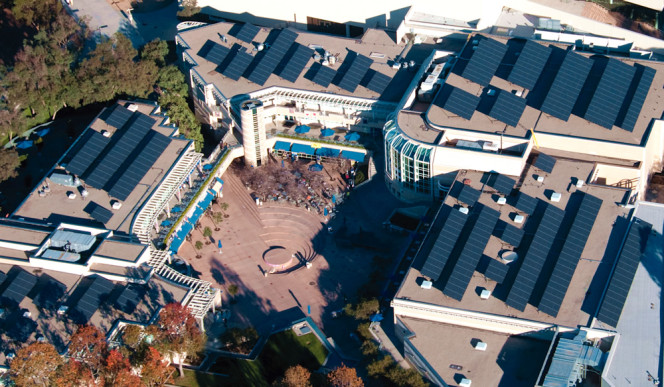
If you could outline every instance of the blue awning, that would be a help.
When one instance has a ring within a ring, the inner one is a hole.
[[[341,153],[341,157],[354,161],[361,162],[363,162],[365,158],[365,154],[363,153],[345,150],[344,149]]]
[[[312,146],[303,144],[295,143],[292,146],[291,151],[295,153],[301,153],[314,156],[314,149]]]
[[[340,150],[338,149],[329,148],[325,147],[322,147],[316,150],[316,154],[317,156],[326,157],[339,157]]]
[[[275,145],[274,146],[274,150],[289,151],[291,146],[291,143],[282,141],[276,141]]]

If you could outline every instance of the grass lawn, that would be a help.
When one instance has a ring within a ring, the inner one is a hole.
[[[211,367],[211,371],[230,375],[230,381],[236,385],[259,386],[267,386],[275,380],[283,375],[284,371],[291,366],[299,364],[313,371],[317,370],[323,363],[327,357],[328,351],[313,333],[307,334],[299,337],[292,331],[288,330],[271,336],[256,361],[251,361],[226,358],[219,358],[215,365]]]
[[[229,378],[211,374],[185,369],[183,378],[179,378],[177,369],[172,376],[173,379],[171,383],[178,386],[188,387],[211,386],[217,386],[232,385]]]

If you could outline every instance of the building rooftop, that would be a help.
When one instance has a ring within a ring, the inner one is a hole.
[[[395,298],[406,299],[461,309],[514,317],[571,327],[586,325],[594,314],[609,273],[603,268],[613,261],[622,240],[629,210],[617,205],[624,202],[628,193],[627,189],[590,184],[577,188],[577,180],[588,181],[595,163],[567,158],[551,158],[556,162],[549,173],[535,166],[545,167],[533,157],[547,158],[541,154],[532,157],[521,175],[503,180],[502,194],[496,187],[495,175],[473,171],[462,171],[435,220]],[[575,226],[574,236],[583,233],[578,228],[583,226],[589,235],[583,242],[576,269],[566,260],[577,241],[569,242],[567,232]],[[581,215],[591,202],[598,206],[596,218],[588,224]],[[502,259],[510,251],[516,252],[519,258],[510,264]],[[433,288],[424,290],[420,286],[425,277],[433,279]],[[479,295],[484,288],[493,292],[489,299],[482,299]],[[470,208],[470,215],[458,216],[460,206]],[[560,199],[556,202],[550,200],[553,193],[560,193]],[[516,214],[524,217],[523,223],[515,223]],[[506,197],[506,204],[498,204],[498,197]],[[448,241],[437,241],[438,236],[445,234]],[[555,284],[562,286],[562,293],[554,291]],[[477,192],[476,203],[468,203],[475,199],[471,192]],[[537,182],[538,176],[544,176],[544,182]],[[451,227],[444,228],[449,219]]]
[[[106,229],[129,233],[135,214],[154,191],[191,141],[179,138],[169,137],[176,133],[176,128],[162,124],[167,117],[155,112],[156,105],[146,103],[119,101],[116,105],[101,112],[43,181],[28,196],[12,216],[19,219],[57,224],[66,222],[89,225],[103,224]],[[112,202],[121,202],[120,209],[112,209]],[[126,108],[131,105],[138,110],[134,112]],[[80,185],[76,186],[76,178],[80,179]]]
[[[504,132],[508,136],[527,137],[531,128],[538,132],[632,144],[642,144],[647,136],[652,119],[660,119],[664,110],[662,86],[664,82],[664,65],[660,62],[613,57],[577,52],[564,45],[513,38],[485,37],[478,34],[471,37],[459,57],[445,83],[426,112],[427,121],[436,126],[494,133]]]
[[[548,341],[497,333],[491,331],[475,329],[406,317],[397,316],[415,335],[409,339],[415,348],[448,385],[458,385],[462,378],[471,379],[472,385],[485,386],[532,386],[536,384],[537,377],[550,345]],[[473,348],[478,341],[488,344],[483,352]]]
[[[131,262],[137,261],[143,254],[148,247],[148,246],[140,244],[114,240],[105,239],[93,254],[97,256],[113,259]]]
[[[281,30],[220,22],[212,25],[180,32],[179,36],[189,48],[187,52],[197,64],[196,71],[208,82],[213,83],[226,98],[249,93],[273,86],[396,102],[400,99],[416,72],[411,69],[391,67],[397,57],[418,60],[422,55],[412,55],[418,48],[396,43],[388,33],[382,30],[368,29],[359,40],[286,29]],[[353,66],[359,66],[361,61],[369,64],[369,71],[359,71],[358,87],[342,88],[354,82],[345,75],[354,73]],[[326,51],[335,57],[336,63],[329,66],[320,65]],[[256,51],[261,43],[268,43],[262,51]],[[318,61],[314,57],[314,53],[322,56]],[[327,81],[323,80],[325,72],[329,73]],[[266,66],[271,61],[273,66]],[[262,61],[263,56],[268,60]]]

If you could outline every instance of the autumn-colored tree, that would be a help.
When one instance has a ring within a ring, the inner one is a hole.
[[[146,354],[146,357],[143,363],[141,371],[141,377],[143,384],[149,387],[160,386],[165,385],[170,373],[170,369],[165,361],[159,351],[152,347],[149,347]]]
[[[114,349],[109,352],[104,362],[103,374],[104,386],[113,387],[119,386],[124,387],[132,387],[139,386],[141,382],[140,378],[132,372],[132,369],[128,359],[125,357],[118,351]]]
[[[49,385],[57,369],[63,362],[62,358],[51,344],[36,342],[20,349],[17,353],[15,358],[11,361],[10,368],[10,375],[12,379],[17,386],[29,386],[40,385],[45,386]]]
[[[122,340],[123,344],[133,349],[136,349],[142,341],[143,335],[144,335],[142,326],[131,324],[129,324],[124,327],[122,334]]]
[[[95,379],[90,369],[74,359],[69,359],[66,363],[59,367],[53,379],[53,384],[58,387],[85,386],[93,386]]]
[[[329,372],[327,378],[329,386],[334,387],[363,387],[364,384],[361,378],[357,376],[356,370],[354,368],[350,368],[344,365],[342,365]]]
[[[167,304],[160,312],[155,331],[156,335],[155,346],[159,349],[161,353],[169,353],[172,361],[175,355],[179,355],[179,371],[180,377],[184,376],[183,369],[183,363],[187,357],[193,356],[203,349],[207,339],[205,335],[199,328],[194,318],[186,307],[176,302]]]
[[[70,344],[68,350],[68,357],[77,361],[88,367],[95,377],[99,376],[102,370],[107,353],[107,343],[104,335],[97,327],[90,325],[84,325],[79,327],[70,340]]]
[[[275,383],[277,387],[311,387],[311,381],[310,383],[311,374],[309,370],[300,365],[296,365],[290,367],[285,371],[284,376]]]

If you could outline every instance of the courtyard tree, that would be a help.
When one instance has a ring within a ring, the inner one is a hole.
[[[101,375],[105,359],[108,352],[108,348],[105,336],[99,329],[91,325],[81,325],[71,338],[68,353],[69,358],[79,362],[90,370],[95,378]]]
[[[58,369],[53,380],[53,384],[58,387],[83,386],[95,386],[95,379],[90,369],[74,359],[70,359]]]
[[[198,327],[194,318],[186,307],[178,302],[166,304],[161,311],[157,322],[154,329],[156,337],[154,342],[155,346],[162,353],[168,353],[172,362],[177,356],[179,359],[179,373],[180,377],[184,377],[183,368],[183,362],[189,357],[194,356],[203,350],[207,339],[205,335]]]
[[[166,382],[170,374],[170,370],[159,351],[152,347],[148,347],[145,360],[142,365],[141,372],[141,379],[143,384],[149,387],[159,386],[163,386]]]
[[[362,299],[356,305],[348,304],[345,309],[347,314],[353,317],[357,320],[366,320],[370,318],[370,316],[378,312],[379,310],[379,303],[377,299],[374,298],[370,299]]]
[[[220,208],[224,215],[227,216],[226,211],[227,211],[229,207],[229,203],[225,202],[221,202],[219,205]]]
[[[206,238],[211,238],[212,234],[212,230],[210,227],[206,226],[203,230],[203,236]],[[210,242],[209,239],[206,243],[207,244],[211,243]]]
[[[276,385],[280,387],[311,387],[311,383],[310,380],[311,376],[311,372],[304,367],[300,365],[296,365],[288,368],[285,372],[283,377],[277,381]]]
[[[103,376],[104,386],[117,386],[130,387],[139,386],[141,383],[141,379],[131,371],[132,369],[128,359],[122,355],[119,351],[114,349],[109,352],[104,362]]]
[[[169,51],[167,42],[157,38],[145,44],[142,48],[140,54],[141,59],[154,62],[158,66],[163,67],[159,70],[159,74],[158,79],[161,80],[161,76],[162,70],[168,67],[174,67],[172,66],[168,66],[164,67],[166,64],[166,56],[168,55]]]
[[[16,354],[15,358],[11,361],[9,374],[16,386],[29,386],[40,385],[45,386],[50,385],[57,369],[64,361],[52,344],[36,342],[20,349]]]
[[[196,241],[194,245],[195,248],[197,252],[195,253],[197,254],[196,257],[199,258],[201,257],[200,251],[202,250],[203,246],[203,242],[199,241]]]
[[[334,387],[363,387],[364,385],[362,380],[357,374],[355,369],[345,366],[346,365],[341,365],[328,373],[327,379],[329,386]]]
[[[223,214],[220,212],[213,212],[212,215],[212,220],[215,225],[215,231],[219,231],[220,229],[218,226],[219,224],[223,222]]]
[[[239,291],[239,290],[238,286],[234,284],[230,284],[227,289],[229,294],[230,295],[232,300],[236,297],[234,296],[237,295]]]
[[[0,149],[0,182],[13,178],[18,176],[17,169],[20,167],[21,161],[17,152],[13,149]]]

